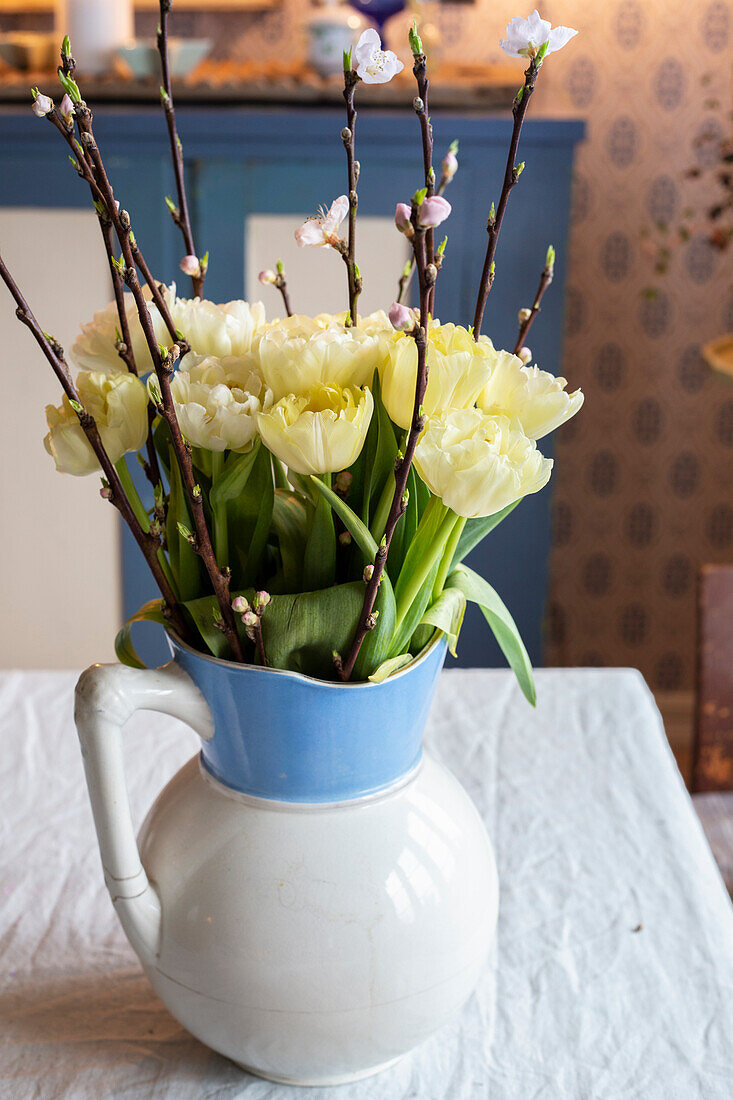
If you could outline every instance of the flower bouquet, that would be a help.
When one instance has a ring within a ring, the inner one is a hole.
[[[268,321],[262,303],[212,303],[203,297],[209,258],[193,242],[167,57],[168,2],[163,1],[159,34],[163,98],[178,194],[165,200],[184,240],[183,273],[192,280],[190,299],[154,278],[106,167],[66,38],[61,51],[59,106],[36,88],[32,110],[54,126],[94,204],[114,286],[114,302],[83,328],[70,353],[80,372],[74,380],[58,342],[43,329],[1,258],[0,275],[65,392],[61,406],[47,408],[46,448],[62,473],[102,476],[101,496],[120,510],[161,591],[123,627],[116,642],[122,666],[94,666],[77,688],[77,720],[106,879],[121,920],[158,993],[184,1025],[216,1049],[269,1077],[312,1084],[355,1078],[394,1060],[435,1028],[470,992],[488,948],[496,915],[496,872],[484,828],[460,785],[421,750],[422,730],[447,643],[455,651],[467,600],[477,602],[529,701],[536,699],[528,656],[509,612],[488,582],[463,564],[466,555],[528,495],[544,488],[553,467],[536,441],[578,412],[583,394],[531,363],[526,339],[553,276],[554,250],[549,247],[532,307],[521,310],[514,351],[498,350],[482,329],[503,217],[524,165],[516,160],[521,128],[544,59],[576,33],[533,16],[511,21],[503,48],[529,63],[513,105],[513,131],[501,194],[489,210],[487,250],[471,328],[436,318],[440,280],[449,261],[446,238],[436,233],[452,212],[445,193],[459,166],[455,144],[444,154],[439,178],[434,170],[427,59],[415,28],[409,35],[424,172],[410,200],[396,202],[395,225],[412,250],[390,309],[363,317],[357,308],[363,284],[357,257],[358,163],[356,94],[362,85],[387,82],[404,67],[370,29],[344,57],[346,191],[295,231],[299,246],[328,248],[342,258],[346,275],[343,313],[308,317],[293,312],[282,263],[259,276],[280,294],[284,316]],[[158,798],[136,843],[123,796],[119,729],[134,709],[168,710],[189,722],[202,736],[201,766],[192,760]],[[165,625],[175,660],[163,669],[142,672],[129,631],[138,619]],[[431,889],[400,902],[404,853],[424,864]],[[135,453],[150,482],[150,501],[140,499],[126,463]],[[417,305],[404,302],[414,280]]]

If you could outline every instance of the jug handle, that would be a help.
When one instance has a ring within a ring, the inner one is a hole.
[[[106,885],[127,937],[143,962],[153,965],[159,952],[161,925],[161,903],[156,888],[148,879],[140,858],[126,790],[121,734],[123,725],[137,710],[154,710],[179,718],[207,741],[213,734],[213,721],[204,697],[187,674],[173,662],[156,669],[136,669],[121,665],[94,665],[84,672],[77,683],[75,697],[75,717]]]

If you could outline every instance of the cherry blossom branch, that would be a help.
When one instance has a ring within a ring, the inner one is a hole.
[[[524,309],[520,311],[520,321],[517,339],[513,351],[514,355],[519,355],[525,343],[527,336],[537,314],[540,310],[542,298],[553,280],[554,272],[555,250],[551,244],[547,251],[545,263],[531,309]]]
[[[131,531],[149,566],[163,598],[166,616],[180,635],[185,639],[188,633],[176,596],[166,576],[159,557],[161,546],[160,537],[143,529],[123,488],[118,474],[106,451],[93,416],[84,408],[72,379],[61,346],[51,337],[44,333],[0,255],[0,277],[16,303],[16,316],[30,331],[53,370],[78,418],[80,426],[98,460],[106,481],[105,496],[118,510]]]
[[[95,209],[107,257],[116,305],[121,337],[117,344],[117,350],[128,371],[135,375],[139,374],[135,361],[124,296],[124,285],[114,254],[111,220],[108,216],[102,192],[98,186],[89,159],[82,146],[74,137],[74,127],[71,101],[66,96],[61,107],[68,106],[68,113],[63,113],[54,106],[48,113],[47,117],[67,143],[73,154],[69,158],[81,178],[87,182]],[[157,455],[152,437],[152,427],[156,412],[149,406],[148,413],[148,434],[146,443],[147,459],[144,465],[146,475],[154,488],[162,482]],[[62,71],[67,78],[74,72],[75,62],[68,51],[68,36],[62,48]]]
[[[218,566],[205,517],[202,493],[194,474],[190,449],[184,440],[178,423],[171,391],[171,380],[178,358],[189,349],[183,339],[177,339],[170,351],[166,352],[157,343],[150,314],[137,273],[133,248],[134,239],[129,214],[118,207],[93,132],[92,113],[81,98],[78,88],[74,88],[75,94],[74,112],[80,132],[80,142],[93,167],[95,179],[102,194],[105,207],[114,227],[122,252],[121,274],[134,299],[142,329],[149,349],[160,391],[159,413],[167,422],[195,527],[190,541],[204,564],[220,609],[223,632],[236,660],[243,661],[243,652],[234,620],[229,592],[229,570]]]
[[[356,221],[358,202],[357,186],[359,173],[359,165],[355,158],[355,126],[357,114],[354,103],[355,90],[360,78],[351,67],[351,51],[347,51],[344,56],[344,75],[345,85],[343,94],[346,105],[347,126],[340,131],[347,158],[349,214],[348,219],[348,239],[346,248],[340,250],[346,264],[348,277],[349,311],[346,321],[347,326],[357,325],[357,301],[362,288],[362,280],[355,257]]]
[[[197,257],[191,224],[185,185],[182,145],[178,134],[172,92],[168,51],[168,18],[172,5],[172,0],[160,0],[160,21],[157,33],[157,45],[160,56],[162,77],[161,100],[164,109],[169,137],[177,192],[178,205],[167,202],[173,220],[180,230],[184,240],[187,256]],[[194,297],[202,297],[206,269],[206,265],[199,263],[191,276]]]
[[[420,227],[418,222],[419,206],[413,199],[412,210],[413,234],[411,238],[420,288],[420,317],[412,332],[417,351],[417,376],[412,420],[403,453],[398,453],[395,465],[395,490],[385,526],[384,533],[372,566],[365,571],[366,585],[362,609],[350,650],[345,659],[335,658],[335,667],[342,681],[349,680],[365,637],[377,624],[374,608],[396,526],[406,509],[408,501],[407,482],[417,444],[425,424],[422,406],[428,379],[427,348],[427,329],[429,314],[429,301],[436,273],[434,265],[427,265],[426,229]]]
[[[278,259],[276,262],[276,270],[267,269],[260,272],[258,278],[259,282],[263,285],[272,285],[280,292],[287,317],[293,316],[292,312],[284,267],[282,260]]]
[[[409,33],[409,41],[413,54],[413,73],[417,82],[418,94],[413,101],[413,107],[419,119],[422,139],[423,162],[426,197],[431,198],[435,192],[435,174],[432,163],[433,153],[432,127],[428,107],[429,80],[427,74],[427,58],[422,49],[422,42],[414,26]],[[434,263],[435,256],[434,228],[428,228],[426,235],[426,263]],[[432,315],[434,307],[435,284],[433,283],[429,293],[428,312]],[[427,325],[427,319],[423,317],[422,323]]]
[[[488,240],[487,249],[480,282],[474,317],[473,330],[475,340],[479,339],[486,303],[494,280],[495,268],[495,255],[500,232],[510,193],[520,177],[524,164],[516,164],[516,158],[522,126],[544,54],[544,46],[531,60],[525,72],[525,81],[516,96],[512,107],[513,119],[513,128],[502,188],[497,208],[492,204],[487,224]]]

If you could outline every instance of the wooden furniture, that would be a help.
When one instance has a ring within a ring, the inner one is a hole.
[[[703,565],[698,578],[698,666],[695,733],[692,778],[693,801],[729,891],[733,897],[733,565]]]

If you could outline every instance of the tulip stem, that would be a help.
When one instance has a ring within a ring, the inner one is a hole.
[[[150,520],[133,482],[125,456],[123,456],[115,465],[123,490],[138,521],[144,532],[148,532],[150,528]]]
[[[532,307],[525,318],[520,322],[518,334],[513,353],[518,356],[525,343],[527,336],[536,316],[540,309],[542,299],[546,291],[552,282],[554,274],[554,250],[551,245],[547,253],[546,259]]]
[[[217,563],[222,570],[228,566],[229,554],[227,513],[226,502],[212,506],[213,526],[213,537]],[[210,452],[212,490],[223,471],[225,460],[225,452]]]
[[[461,516],[455,516],[455,523],[448,538],[433,589],[432,603],[441,595],[448,576],[458,544],[466,523],[466,518]]]
[[[444,512],[433,540],[430,544],[427,552],[410,578],[408,583],[400,595],[397,605],[394,635],[398,635],[402,623],[428,577],[437,560],[443,553],[447,543],[457,522],[458,518],[451,510],[447,509],[437,497],[431,497],[430,503]],[[424,517],[428,515],[427,508]]]
[[[341,134],[347,157],[349,211],[348,224],[348,243],[341,253],[347,268],[349,303],[349,309],[346,321],[346,327],[356,326],[358,320],[357,309],[357,301],[362,289],[362,280],[355,259],[356,221],[358,202],[357,186],[359,170],[355,155],[355,126],[357,114],[354,103],[355,90],[360,78],[353,69],[347,69],[344,74],[345,84],[343,93],[346,105],[347,124]]]
[[[61,345],[44,333],[4,261],[0,255],[0,275],[16,304],[16,316],[30,331],[50,365],[75,411],[82,429],[100,465],[106,481],[105,493],[124,519],[150,567],[164,601],[164,612],[171,624],[185,640],[188,636],[188,631],[173,588],[159,559],[160,539],[142,526],[125,492],[117,470],[107,454],[94,418],[83,406],[70,374]]]
[[[172,5],[171,0],[159,0],[160,18],[157,36],[157,44],[161,62],[162,85],[161,90],[161,99],[165,114],[168,131],[178,199],[178,205],[171,210],[173,220],[182,233],[187,255],[197,256],[191,224],[185,185],[182,145],[178,134],[172,92],[168,51],[168,18]],[[199,264],[196,274],[191,276],[194,297],[202,297],[206,268],[204,264]]]
[[[510,193],[517,182],[521,173],[521,167],[515,163],[522,126],[542,61],[535,56],[531,60],[525,72],[525,80],[514,101],[512,109],[513,117],[513,128],[501,194],[495,212],[493,206],[487,222],[488,241],[484,264],[480,281],[474,317],[473,327],[474,339],[479,340],[486,303],[494,281],[496,249],[503,220]]]

